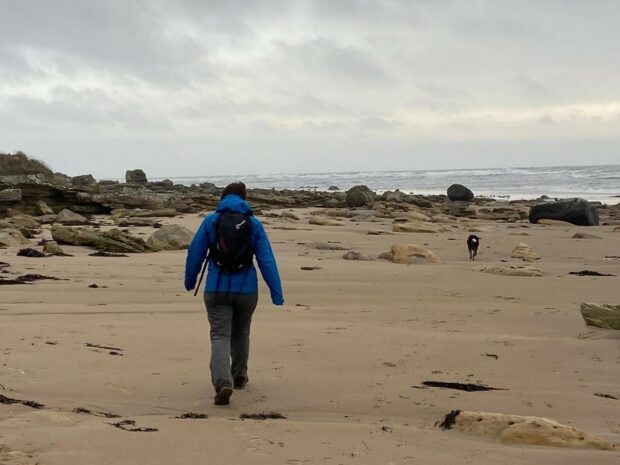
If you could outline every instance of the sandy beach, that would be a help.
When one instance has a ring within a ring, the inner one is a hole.
[[[612,443],[620,443],[620,399],[620,368],[619,339],[578,337],[588,331],[578,309],[582,302],[617,303],[620,261],[604,257],[619,255],[620,233],[613,226],[577,227],[471,220],[446,233],[392,233],[391,219],[343,220],[341,226],[310,225],[311,209],[297,209],[298,220],[262,217],[278,259],[286,301],[284,307],[273,307],[261,282],[261,299],[254,317],[248,388],[234,393],[230,407],[214,407],[208,371],[209,328],[201,296],[195,297],[183,289],[185,250],[139,254],[119,258],[89,257],[90,248],[63,246],[74,257],[16,258],[17,246],[0,250],[0,261],[7,262],[13,274],[36,273],[63,279],[0,287],[0,352],[0,394],[10,398],[36,401],[46,406],[37,410],[21,404],[0,405],[0,463],[53,465],[112,464],[288,464],[497,464],[619,464],[620,452],[503,444],[497,440],[438,429],[435,424],[453,409],[545,417],[575,427]],[[383,260],[353,261],[342,259],[343,250],[317,250],[312,244],[327,241],[375,257],[395,244],[417,244],[433,251],[441,262],[400,265]],[[545,272],[543,277],[499,276],[478,271],[487,265],[523,264],[510,253],[519,242],[528,242],[542,258],[533,265]],[[484,384],[501,390],[471,392],[422,386],[424,380]],[[477,262],[469,262],[465,242],[472,228],[482,239]],[[160,220],[165,224],[180,224],[194,231],[202,219],[196,214]],[[278,412],[287,418],[266,421],[241,420],[239,415]],[[155,432],[132,432],[111,426],[120,420],[135,420],[135,427],[156,428]],[[586,269],[617,276],[595,277],[568,275]],[[132,227],[130,233],[147,238],[151,227]],[[574,232],[587,231],[601,239],[572,239]],[[208,415],[204,420],[176,418],[190,412]],[[96,412],[114,413],[120,418],[105,418]],[[389,234],[369,235],[368,230],[382,230]],[[50,239],[49,226],[45,226],[43,237]],[[92,413],[74,413],[77,407]]]

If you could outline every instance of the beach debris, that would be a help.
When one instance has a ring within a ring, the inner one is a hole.
[[[359,261],[371,261],[374,259],[373,258],[367,255],[357,251],[349,251],[344,254],[343,254],[342,258],[346,260]]]
[[[389,231],[381,230],[370,230],[366,233],[369,235],[393,235],[393,232]]]
[[[317,216],[313,216],[309,221],[309,224],[313,225],[328,226],[343,226],[345,225],[341,221],[330,218]]]
[[[577,232],[572,237],[572,239],[602,239],[601,237],[596,235],[587,233]]]
[[[611,277],[616,275],[610,274],[606,274],[591,270],[581,270],[583,271],[573,272],[569,272],[568,274],[570,275],[585,276]]]
[[[605,256],[604,258],[605,260],[620,261],[620,256]]]
[[[608,450],[615,450],[615,445],[607,441],[598,438],[573,427],[564,425],[547,418],[529,416],[509,415],[496,413],[453,410],[446,415],[438,425],[444,431],[453,430],[472,435],[493,439],[505,444],[524,444],[557,447]]]
[[[267,413],[247,414],[243,413],[239,416],[241,420],[250,419],[257,420],[280,419],[286,419],[287,417],[280,413],[271,411]]]
[[[430,381],[425,381],[421,383],[428,387],[437,387],[441,388],[450,389],[460,390],[468,392],[486,391],[497,390],[508,390],[504,388],[497,388],[484,385],[480,384],[464,383],[454,382]]]
[[[382,254],[378,257],[381,258],[386,259],[394,263],[402,264],[425,263],[437,263],[440,261],[433,252],[415,244],[395,244],[397,245],[392,245],[390,251]]]
[[[147,244],[152,248],[156,250],[182,250],[188,248],[194,235],[194,232],[180,225],[173,224],[171,225],[164,225],[152,234],[147,241]]]
[[[381,430],[385,432],[391,433],[393,432],[393,428],[389,426],[383,426],[382,425]]]
[[[493,359],[497,360],[499,359],[499,356],[496,354],[488,353],[483,354],[481,355],[484,356],[491,358],[495,358]]]
[[[209,418],[207,414],[203,414],[191,412],[190,412],[182,414],[174,418],[179,419],[207,419]]]
[[[497,266],[487,266],[478,270],[482,272],[499,275],[508,276],[536,277],[541,277],[545,274],[541,269],[531,266],[519,266],[515,265],[507,266],[495,265]]]
[[[594,395],[598,397],[605,398],[609,399],[618,400],[618,398],[612,395],[601,393],[595,393]]]
[[[300,269],[306,271],[312,271],[319,270],[322,268],[318,266],[301,266]]]
[[[575,225],[586,226],[594,226],[599,224],[599,218],[597,208],[585,199],[576,198],[564,199],[552,202],[544,202],[530,207],[529,216],[530,223],[539,223],[542,219],[564,221]]]
[[[88,256],[95,257],[128,257],[128,255],[124,254],[107,252],[101,251],[100,251],[92,253]]]
[[[124,349],[109,346],[105,346],[97,344],[89,343],[85,343],[85,346],[91,348],[95,348],[107,350],[118,351],[122,352],[123,350]]]
[[[591,302],[586,303],[582,303],[580,310],[583,317],[587,325],[607,329],[620,330],[620,305],[602,304]]]
[[[108,418],[120,418],[120,415],[115,414],[110,412],[95,411],[82,407],[78,407],[73,410],[74,413],[91,415],[94,416]]]
[[[25,284],[36,281],[43,280],[53,280],[58,281],[63,279],[58,278],[50,276],[46,276],[38,274],[27,274],[18,277],[14,279],[5,279],[0,277],[0,285],[14,285]]]
[[[513,250],[511,254],[511,258],[517,258],[527,262],[532,262],[540,260],[540,257],[529,244],[523,243],[519,243]]]
[[[29,407],[35,409],[40,409],[44,408],[44,404],[39,403],[34,401],[26,400],[22,400],[10,398],[0,394],[0,404],[10,405],[11,404],[21,404]]]
[[[148,427],[136,427],[136,422],[133,420],[124,420],[114,423],[110,423],[115,427],[121,429],[125,431],[134,432],[155,432],[160,431],[156,428]]]
[[[30,248],[23,248],[18,251],[17,256],[27,257],[32,258],[42,258],[47,256],[43,253],[37,250]]]

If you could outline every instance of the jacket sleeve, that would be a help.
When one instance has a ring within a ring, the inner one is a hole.
[[[201,270],[202,265],[206,258],[210,244],[208,232],[211,221],[208,216],[202,223],[193,238],[188,250],[186,261],[185,276],[185,281],[184,281],[186,290],[191,291],[196,285],[197,277]]]
[[[258,234],[255,253],[259,268],[264,279],[270,290],[273,305],[283,305],[284,301],[281,282],[275,258],[269,241],[263,226],[257,219],[254,224]]]

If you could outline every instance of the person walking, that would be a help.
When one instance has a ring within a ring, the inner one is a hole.
[[[194,290],[203,263],[208,267],[204,298],[210,326],[211,352],[210,368],[212,381],[216,394],[214,400],[215,405],[228,405],[234,389],[243,389],[248,383],[248,364],[251,320],[258,301],[258,289],[257,274],[254,264],[254,257],[264,279],[270,290],[273,305],[283,305],[284,301],[282,288],[276,261],[262,223],[253,215],[251,206],[246,202],[246,186],[241,182],[226,185],[215,212],[205,218],[191,242],[186,259],[185,288],[189,291]]]

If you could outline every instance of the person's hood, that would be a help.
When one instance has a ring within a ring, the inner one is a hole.
[[[245,214],[253,212],[251,206],[244,200],[236,194],[228,194],[221,200],[216,209],[216,212],[220,212],[241,213]]]

